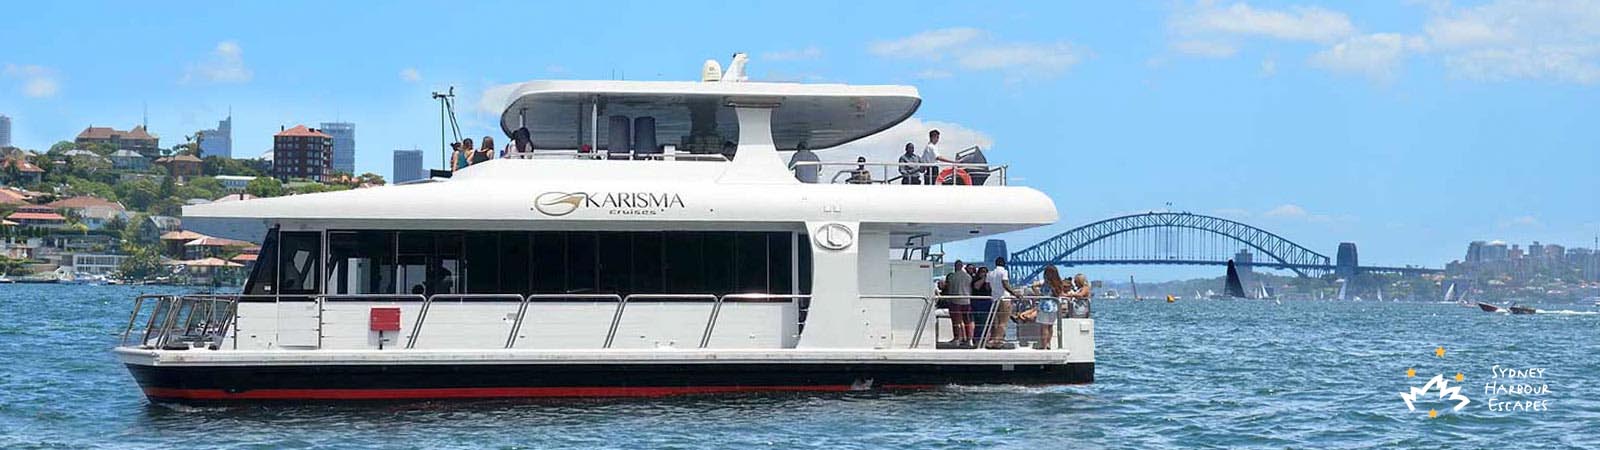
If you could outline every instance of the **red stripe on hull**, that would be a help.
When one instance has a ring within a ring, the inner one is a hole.
[[[755,392],[843,392],[852,390],[851,385],[802,385],[798,386],[723,386],[681,387],[503,387],[481,388],[418,388],[396,389],[263,389],[232,393],[219,389],[191,389],[147,387],[142,390],[151,399],[200,400],[375,400],[528,398],[580,397],[659,397],[679,395]],[[885,389],[931,389],[935,385],[884,385]]]

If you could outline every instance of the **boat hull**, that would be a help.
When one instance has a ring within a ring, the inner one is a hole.
[[[285,401],[363,401],[453,399],[593,397],[642,397],[749,392],[835,392],[876,389],[926,389],[949,385],[1007,384],[1018,385],[1086,384],[1094,381],[1094,362],[1074,362],[1050,364],[851,363],[625,364],[398,364],[386,365],[160,366],[125,364],[148,398],[153,402],[198,404]]]
[[[1484,303],[1477,303],[1477,306],[1481,309],[1486,312],[1499,312],[1500,308],[1496,306]]]

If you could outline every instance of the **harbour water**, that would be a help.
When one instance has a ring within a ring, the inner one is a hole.
[[[110,353],[134,294],[184,289],[119,286],[0,285],[0,448],[690,448],[1238,448],[1404,448],[1600,448],[1600,356],[1593,350],[1600,337],[1600,311],[1593,305],[1541,305],[1542,314],[1515,316],[1438,303],[1199,301],[1103,301],[1096,303],[1098,379],[1094,385],[1055,387],[948,387],[926,392],[717,396],[660,399],[394,403],[357,405],[287,405],[202,408],[150,405]],[[1400,395],[1440,374],[1471,403],[1455,412],[1456,402],[1431,390],[1419,396],[1411,412]],[[1525,394],[1485,390],[1486,384],[1543,386],[1549,393]],[[1492,378],[1506,369],[1544,369],[1538,378]],[[1505,402],[1541,402],[1546,410],[1526,411]]]

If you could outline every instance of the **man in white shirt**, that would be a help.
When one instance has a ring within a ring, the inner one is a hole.
[[[1013,308],[1010,300],[1004,296],[1008,293],[1015,298],[1023,297],[1009,283],[1008,272],[1005,266],[1006,262],[1005,257],[997,257],[994,262],[994,268],[989,272],[987,280],[990,284],[991,294],[995,312],[991,320],[985,347],[991,349],[1000,349],[1005,348],[1005,342],[1006,328],[1011,318]]]
[[[936,129],[931,129],[928,133],[929,141],[924,147],[921,156],[921,162],[927,164],[933,164],[938,162],[949,163],[956,163],[957,161],[946,156],[939,151],[938,146],[940,138],[940,131]],[[924,178],[929,180],[928,184],[936,184],[940,181],[937,178],[939,169],[935,166],[928,166],[927,170],[927,174]]]

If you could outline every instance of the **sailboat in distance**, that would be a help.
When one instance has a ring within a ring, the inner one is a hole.
[[[1228,297],[1237,298],[1247,298],[1244,291],[1240,278],[1233,260],[1227,261],[1227,274],[1225,284],[1225,292]]]

